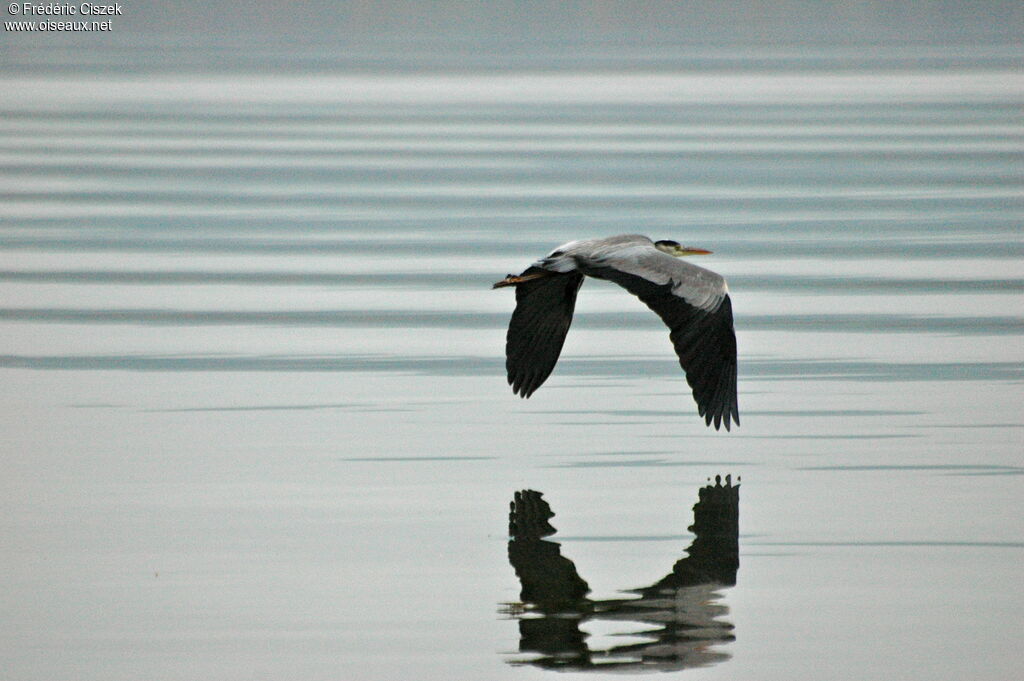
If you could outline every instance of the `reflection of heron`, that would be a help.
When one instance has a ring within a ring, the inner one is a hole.
[[[508,380],[515,393],[527,398],[544,383],[558,360],[573,314],[577,294],[585,275],[617,283],[641,299],[669,326],[671,339],[701,415],[718,429],[723,422],[728,431],[732,420],[739,424],[736,384],[736,344],[730,298],[725,280],[718,274],[677,259],[681,256],[710,253],[702,249],[684,247],[674,241],[653,241],[642,235],[622,235],[608,238],[573,241],[559,247],[517,276],[509,275],[493,287],[515,286],[517,304],[507,332],[506,361]]]
[[[605,669],[646,669],[668,671],[712,664],[726,660],[729,656],[710,647],[714,644],[733,640],[732,625],[718,619],[728,608],[716,602],[718,589],[734,585],[738,566],[738,513],[739,487],[727,476],[723,485],[720,478],[700,490],[698,503],[694,507],[694,524],[688,528],[696,535],[685,556],[676,562],[668,575],[648,587],[632,590],[637,597],[596,601],[586,598],[589,588],[571,560],[561,555],[559,544],[542,538],[556,533],[548,521],[554,515],[539,492],[528,490],[517,492],[511,505],[508,556],[520,580],[522,604],[509,610],[519,617],[520,651],[535,656],[511,663],[574,670]],[[592,651],[581,625],[591,621],[632,623],[641,622],[650,626],[639,635],[650,640]]]

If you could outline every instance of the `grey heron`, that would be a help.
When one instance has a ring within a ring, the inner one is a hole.
[[[729,291],[723,276],[677,258],[682,256],[711,253],[703,249],[685,247],[671,240],[654,241],[643,235],[620,235],[607,238],[572,241],[558,247],[517,276],[509,275],[492,288],[515,286],[516,304],[506,336],[506,365],[508,381],[515,393],[526,399],[549,377],[558,359],[572,320],[577,294],[585,276],[612,281],[638,297],[663,320],[670,330],[670,337],[700,413],[709,427],[713,422],[717,431],[723,423],[728,432],[732,421],[739,425],[737,394],[737,350]]]

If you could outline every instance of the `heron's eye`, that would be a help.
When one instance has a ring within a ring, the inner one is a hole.
[[[551,257],[558,257],[564,255],[564,251],[560,250],[555,250],[548,256]]]
[[[656,246],[660,247],[677,248],[681,246],[678,242],[671,240],[660,240],[655,243]]]

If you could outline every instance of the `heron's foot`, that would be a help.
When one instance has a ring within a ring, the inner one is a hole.
[[[506,278],[492,285],[492,289],[510,286],[514,286],[529,281],[546,276],[550,273],[547,272],[536,272],[529,274],[520,276],[516,276],[511,274],[507,275]]]
[[[506,278],[493,284],[492,289],[495,289],[503,287],[512,286],[518,283],[517,278],[512,275],[508,275]]]

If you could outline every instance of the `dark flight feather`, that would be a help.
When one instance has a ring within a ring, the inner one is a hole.
[[[544,275],[516,285],[516,308],[513,313],[506,337],[506,365],[508,381],[515,393],[527,398],[543,384],[551,373],[560,355],[573,315],[577,294],[584,277],[579,272],[557,273],[531,266],[521,276],[536,274]]]
[[[672,292],[673,281],[661,286],[638,276],[607,267],[589,267],[583,270],[585,274],[615,282],[639,298],[663,320],[670,330],[670,338],[690,386],[700,414],[708,425],[714,424],[717,430],[723,424],[728,432],[732,422],[739,423],[736,377],[736,343],[730,297],[726,294],[715,310],[709,311],[694,306]]]

